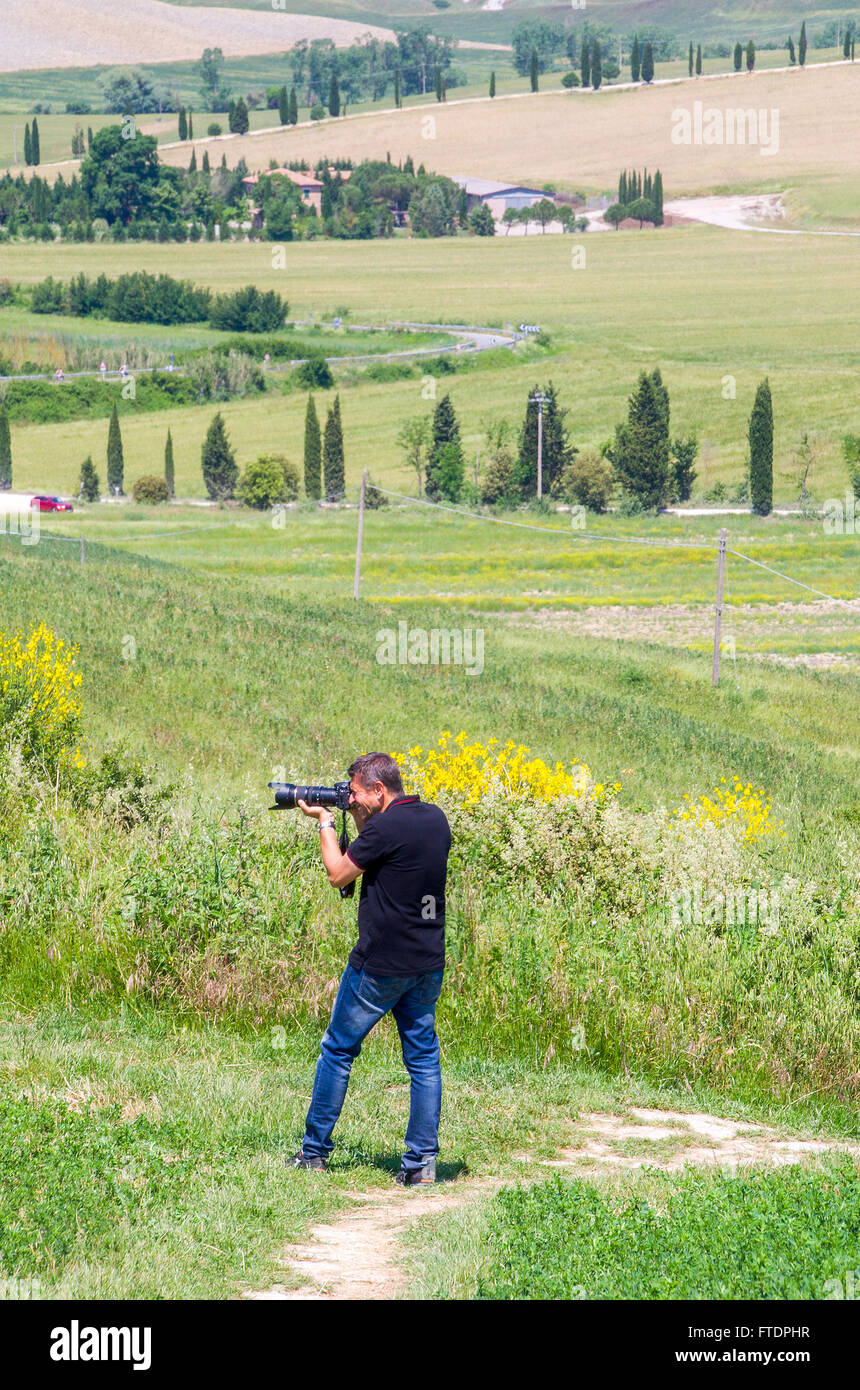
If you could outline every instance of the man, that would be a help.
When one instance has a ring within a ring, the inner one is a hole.
[[[322,859],[332,885],[342,888],[362,875],[358,917],[359,938],[342,976],[329,1027],[322,1040],[302,1147],[292,1160],[293,1167],[325,1170],[333,1145],[330,1137],[346,1096],[351,1066],[371,1028],[392,1010],[411,1082],[411,1099],[405,1151],[396,1181],[406,1186],[435,1181],[441,1099],[441,1073],[434,1011],[443,981],[445,884],[451,832],[441,808],[404,794],[399,767],[387,753],[369,753],[355,760],[349,768],[350,810],[361,833],[342,854],[331,809],[297,803],[304,813],[318,821]]]

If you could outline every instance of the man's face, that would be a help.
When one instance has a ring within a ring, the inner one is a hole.
[[[385,798],[385,788],[381,782],[374,782],[369,786],[365,786],[358,777],[352,777],[349,782],[350,798],[350,807],[357,806],[363,809],[367,815],[373,815],[383,809]]]

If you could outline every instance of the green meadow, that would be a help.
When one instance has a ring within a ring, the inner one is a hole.
[[[353,321],[387,326],[397,320],[466,322],[491,328],[538,322],[550,341],[542,349],[524,342],[514,351],[495,351],[432,383],[420,377],[381,384],[357,377],[342,386],[347,481],[354,486],[367,467],[377,481],[407,492],[415,487],[395,441],[404,419],[432,410],[433,392],[450,391],[470,457],[483,446],[486,422],[506,417],[518,429],[529,390],[551,378],[569,412],[570,437],[579,448],[610,440],[640,370],[659,365],[671,396],[673,433],[697,432],[700,443],[697,491],[738,483],[744,474],[748,417],[756,386],[766,374],[772,386],[775,421],[774,501],[795,503],[800,492],[795,452],[803,430],[818,436],[821,450],[807,486],[818,499],[843,495],[847,480],[840,452],[841,434],[858,429],[851,388],[857,360],[852,304],[843,288],[856,273],[860,244],[853,238],[747,235],[701,226],[651,232],[429,241],[396,238],[388,243],[297,243],[286,246],[286,269],[273,268],[272,247],[264,243],[229,245],[54,246],[50,273],[64,280],[79,272],[115,275],[133,268],[163,271],[226,291],[250,282],[286,295],[292,318],[327,318],[346,307]],[[101,419],[48,426],[12,425],[16,486],[75,492],[81,460],[89,453],[102,470],[107,429]],[[168,426],[176,442],[176,477],[181,496],[200,496],[199,450],[212,410],[196,407],[123,419],[127,479],[160,469]],[[298,392],[225,402],[222,409],[241,464],[269,449],[301,457],[305,396]],[[44,249],[20,243],[4,247],[4,268],[11,281],[29,285],[45,275]],[[14,306],[0,312],[17,334],[51,332],[50,322]],[[117,342],[118,325],[80,319],[76,333]],[[204,335],[184,329],[175,335],[177,346]],[[585,251],[585,267],[573,269],[573,248]],[[173,336],[160,329],[153,337],[166,349]]]

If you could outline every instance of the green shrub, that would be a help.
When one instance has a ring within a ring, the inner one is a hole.
[[[408,379],[414,376],[414,368],[410,363],[402,362],[380,362],[369,365],[364,372],[364,378],[379,382],[388,382]]]
[[[595,512],[604,512],[607,508],[615,486],[615,476],[611,464],[594,449],[587,449],[574,456],[562,471],[559,479],[558,496],[567,503],[577,503]]]
[[[299,493],[299,475],[297,466],[281,455],[263,455],[247,465],[240,478],[236,491],[237,498],[248,506],[263,510],[270,508],[274,503],[297,500]]]
[[[300,386],[310,388],[328,389],[334,386],[334,378],[324,356],[320,352],[309,357],[296,368],[292,375],[293,380]]]
[[[579,75],[573,71],[569,71],[563,75],[561,80],[562,86],[566,88],[577,87],[581,85]]]
[[[135,480],[132,487],[132,495],[135,502],[151,504],[169,501],[169,487],[165,477],[157,475],[144,475]]]

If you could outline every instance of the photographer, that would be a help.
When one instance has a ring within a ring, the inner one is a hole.
[[[443,980],[445,884],[451,833],[441,808],[404,793],[398,764],[389,754],[369,753],[355,760],[349,768],[349,807],[360,833],[342,854],[331,809],[297,802],[304,813],[318,821],[322,858],[331,883],[340,889],[362,875],[358,915],[359,938],[348,959],[321,1048],[302,1147],[292,1160],[293,1167],[324,1169],[333,1147],[331,1136],[346,1095],[351,1066],[367,1034],[387,1012],[392,1011],[400,1037],[404,1062],[411,1079],[410,1114],[398,1183],[406,1186],[435,1181],[441,1096],[441,1073],[434,1011]]]

